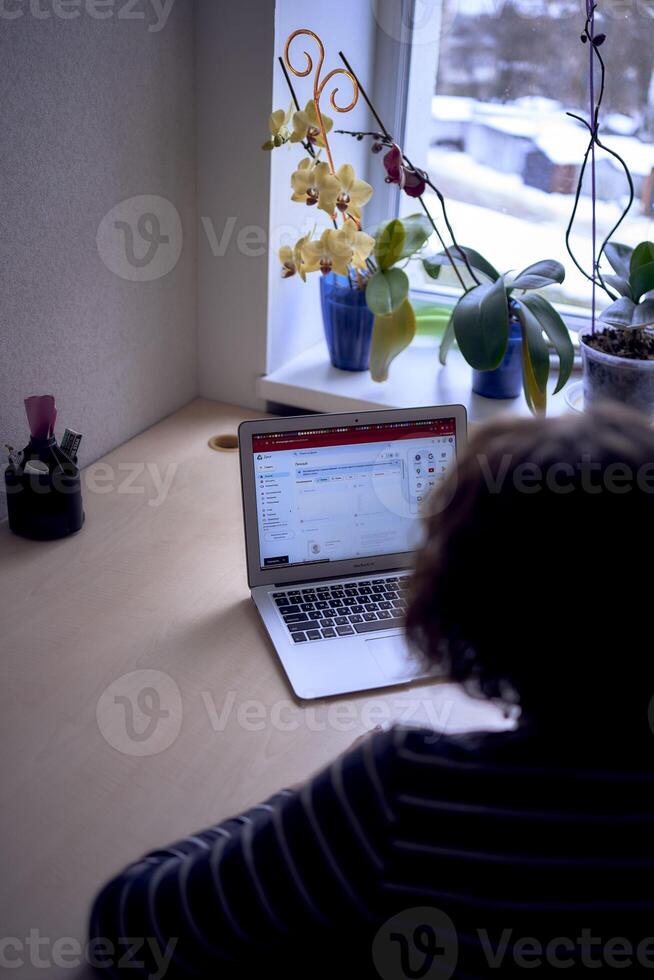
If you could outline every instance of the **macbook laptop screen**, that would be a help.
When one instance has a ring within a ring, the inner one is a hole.
[[[456,419],[454,418],[373,424],[252,435],[261,569],[340,561],[360,557],[411,552],[419,546],[421,538],[420,512],[424,498],[444,477],[456,454]]]

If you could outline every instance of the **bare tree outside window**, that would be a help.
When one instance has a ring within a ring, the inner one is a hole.
[[[559,304],[587,308],[590,304],[590,286],[566,255],[564,236],[587,138],[587,130],[565,113],[570,112],[589,118],[587,61],[579,39],[584,20],[584,0],[440,0],[440,37],[430,47],[434,88],[430,108],[417,87],[425,88],[425,73],[411,76],[408,104],[413,130],[418,131],[410,109],[420,97],[427,137],[415,152],[447,198],[458,240],[487,256],[503,272],[549,255],[565,263],[566,281],[548,292]],[[617,237],[632,246],[654,234],[654,0],[599,0],[595,31],[608,34],[602,52],[607,64],[607,84],[601,124],[601,138],[627,161],[634,180],[636,200]],[[615,160],[600,151],[597,156],[598,234],[600,241],[613,225],[629,195],[624,175]],[[573,236],[574,251],[591,266],[591,218],[590,177],[588,173]],[[416,142],[408,131],[407,145]]]

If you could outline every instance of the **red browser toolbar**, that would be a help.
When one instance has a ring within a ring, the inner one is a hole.
[[[406,439],[430,438],[442,436],[456,436],[456,425],[454,417],[444,419],[362,425],[324,429],[301,430],[289,432],[255,434],[252,438],[252,448],[254,453],[308,449],[364,443],[389,442]]]

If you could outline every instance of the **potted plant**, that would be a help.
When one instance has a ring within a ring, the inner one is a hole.
[[[517,398],[522,387],[531,412],[545,412],[550,369],[550,351],[545,336],[558,357],[559,369],[555,393],[566,384],[573,367],[574,351],[569,333],[559,314],[544,296],[533,291],[564,280],[565,270],[558,261],[544,260],[531,265],[515,275],[501,275],[486,259],[473,249],[457,245],[453,256],[466,276],[473,276],[465,284],[465,290],[455,306],[440,347],[440,361],[444,366],[449,351],[455,339],[463,356],[473,369],[473,391],[488,398]],[[443,252],[422,261],[429,277],[437,280],[444,265],[452,264],[452,253]],[[468,267],[463,269],[464,256]]]
[[[605,399],[622,401],[654,419],[654,337],[651,332],[654,322],[654,243],[644,240],[635,249],[620,243],[608,243],[603,251],[614,271],[613,275],[603,275],[604,282],[615,289],[620,296],[598,316],[603,329],[579,334],[583,367],[583,392],[586,405]]]
[[[353,372],[370,369],[373,380],[385,381],[391,360],[412,341],[416,331],[416,315],[409,298],[409,278],[400,266],[422,249],[431,234],[430,222],[422,214],[385,222],[369,234],[362,229],[362,211],[374,192],[370,184],[358,178],[353,167],[348,162],[336,168],[328,140],[334,122],[320,109],[320,98],[326,82],[335,74],[347,75],[354,89],[352,104],[341,109],[335,102],[336,88],[332,94],[331,104],[338,112],[347,112],[356,105],[359,89],[358,80],[345,69],[337,69],[320,79],[325,47],[313,31],[298,30],[289,37],[281,64],[296,109],[274,111],[269,118],[269,138],[261,147],[269,152],[287,144],[301,144],[307,153],[291,176],[292,201],[326,215],[324,229],[318,234],[315,228],[295,243],[281,248],[279,254],[284,279],[297,274],[304,281],[313,272],[320,272],[321,306],[326,340],[332,366]],[[314,81],[314,96],[301,111],[288,72],[303,77],[313,72],[313,61],[307,53],[308,69],[293,68],[288,49],[297,35],[309,35],[317,44],[321,55]]]
[[[419,200],[431,231],[442,244],[442,252],[422,260],[427,274],[434,279],[438,278],[444,265],[450,265],[463,291],[448,321],[440,347],[440,360],[443,366],[455,338],[464,357],[473,369],[473,391],[487,397],[498,398],[517,397],[523,386],[530,411],[545,411],[550,370],[550,346],[559,359],[559,373],[555,393],[568,381],[574,362],[574,350],[569,333],[558,313],[544,297],[533,291],[564,280],[565,272],[560,262],[545,260],[534,264],[516,275],[502,275],[479,253],[458,243],[448,214],[444,196],[427,173],[416,167],[389,133],[370,100],[362,89],[369,108],[379,126],[379,130],[370,132],[338,130],[359,140],[371,138],[373,153],[381,154],[387,182],[398,185],[407,196]],[[424,197],[427,187],[436,195],[450,242],[449,247]],[[351,73],[352,68],[341,52],[341,59]]]

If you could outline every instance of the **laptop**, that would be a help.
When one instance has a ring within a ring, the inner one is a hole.
[[[298,698],[313,699],[400,684],[426,676],[409,652],[404,633],[407,594],[414,555],[423,535],[421,512],[428,496],[444,478],[466,441],[467,424],[465,407],[455,406],[299,416],[242,422],[239,437],[248,581],[253,599],[292,688]]]

